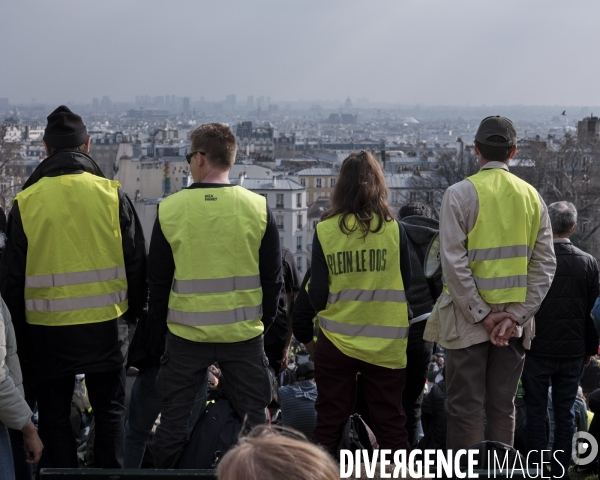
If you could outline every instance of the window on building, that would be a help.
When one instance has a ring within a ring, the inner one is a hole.
[[[282,194],[276,194],[276,208],[283,208],[284,206],[284,195]]]
[[[411,191],[409,195],[409,199],[411,203],[412,202],[417,201],[418,197],[418,193],[413,191]]]
[[[317,178],[316,181],[316,188],[322,188],[322,180],[321,178]]]
[[[302,267],[302,257],[297,257],[296,260],[296,264],[298,272],[302,272],[303,268]]]
[[[302,236],[298,236],[297,239],[297,251],[302,251]]]
[[[300,184],[305,187],[306,185],[306,179],[304,178],[300,178]]]
[[[283,246],[284,242],[284,237],[280,237],[280,245]]]
[[[303,207],[302,206],[302,194],[300,193],[299,192],[296,196],[296,206],[299,208]]]
[[[284,215],[276,215],[276,221],[278,229],[283,230],[284,228]]]
[[[333,188],[335,186],[336,180],[335,178],[330,178],[330,188]]]
[[[139,177],[137,177],[136,181],[139,181]]]
[[[302,229],[303,225],[303,216],[302,214],[298,214],[297,217],[297,229]]]

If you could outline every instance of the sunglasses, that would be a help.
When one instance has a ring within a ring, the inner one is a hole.
[[[194,151],[185,155],[185,157],[187,161],[188,164],[190,164],[192,157],[197,154],[200,153],[200,154],[205,156],[206,155],[204,152],[200,151]]]

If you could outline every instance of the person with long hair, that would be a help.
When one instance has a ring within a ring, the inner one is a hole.
[[[394,219],[387,201],[387,189],[382,169],[371,154],[365,151],[352,154],[344,160],[332,197],[331,208],[325,212],[317,226],[313,241],[312,273],[308,294],[318,316],[320,330],[315,353],[315,378],[319,388],[316,404],[317,422],[313,435],[314,441],[336,456],[343,428],[355,408],[357,373],[362,375],[372,428],[381,449],[410,449],[405,425],[406,419],[402,406],[402,393],[405,383],[406,349],[409,325],[405,291],[410,287],[411,271],[407,237],[402,225]]]

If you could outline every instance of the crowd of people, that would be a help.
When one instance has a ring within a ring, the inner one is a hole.
[[[95,468],[141,468],[150,437],[154,467],[171,469],[185,462],[211,407],[229,405],[234,440],[208,454],[221,479],[336,478],[338,452],[353,416],[358,413],[372,434],[371,448],[409,451],[416,448],[463,449],[490,440],[513,446],[516,431],[523,423],[525,451],[548,449],[547,413],[549,397],[552,405],[552,449],[564,452],[553,456],[552,476],[568,478],[578,387],[585,367],[598,352],[598,335],[590,314],[600,292],[597,261],[568,240],[578,226],[575,206],[565,201],[547,205],[534,188],[508,171],[518,145],[513,122],[500,116],[483,119],[474,140],[480,172],[446,189],[439,215],[418,202],[405,205],[394,218],[382,169],[370,152],[352,152],[342,163],[328,210],[324,213],[313,238],[311,267],[301,282],[292,254],[280,244],[277,222],[264,197],[229,183],[229,172],[236,158],[236,138],[227,125],[212,123],[199,126],[190,134],[191,148],[186,157],[195,183],[160,202],[148,252],[134,206],[115,181],[107,180],[89,154],[90,138],[81,118],[63,105],[50,114],[44,137],[47,156],[14,199],[6,227],[6,242],[0,266],[0,478],[32,479],[32,465],[77,469],[81,462],[71,414],[77,374],[85,374],[84,387],[93,416],[93,435],[87,434]],[[442,272],[425,275],[428,247],[439,234]],[[520,385],[525,408],[525,422],[516,423],[515,400]],[[118,326],[125,324],[134,332],[127,352]],[[137,372],[126,406],[126,368]],[[598,380],[588,393],[591,410],[599,405]],[[592,420],[590,432],[600,429],[600,415]]]

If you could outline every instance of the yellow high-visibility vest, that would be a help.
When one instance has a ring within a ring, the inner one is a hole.
[[[26,321],[33,325],[60,326],[95,323],[115,319],[128,310],[126,275],[119,215],[118,182],[86,173],[43,178],[16,196],[25,234],[28,242],[25,287],[25,301]]]
[[[339,229],[339,215],[317,224],[317,233],[328,267],[329,298],[325,309],[318,313],[319,326],[331,342],[345,355],[376,365],[394,369],[406,368],[406,349],[409,326],[407,304],[400,269],[400,240],[399,227],[396,221],[386,222],[378,233],[369,233],[363,240],[359,230],[347,235]]]
[[[530,185],[502,168],[483,170],[467,179],[476,187],[479,204],[479,210],[474,227],[467,237],[468,260],[479,293],[487,303],[496,304],[516,302],[524,302],[526,298],[528,265],[536,242],[540,223],[541,206],[538,192]]]
[[[167,323],[170,331],[177,336],[196,342],[232,343],[248,340],[261,334],[265,330],[262,321],[262,293],[259,268],[259,250],[267,226],[267,210],[265,197],[238,186],[226,187],[187,189],[170,196],[160,203],[159,218],[161,228],[172,249],[175,265],[174,280],[170,294]]]

